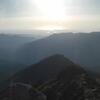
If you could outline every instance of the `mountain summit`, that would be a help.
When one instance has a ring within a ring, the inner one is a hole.
[[[69,66],[75,65],[74,64],[74,63],[70,61],[70,60],[66,58],[62,55],[57,54],[55,55],[54,55],[44,59],[45,60],[41,60],[39,63],[32,65],[21,71],[14,76],[14,80],[17,81],[28,83],[33,83],[39,81],[45,81],[49,79],[51,79],[57,76],[59,72],[62,72],[60,71],[64,70]]]

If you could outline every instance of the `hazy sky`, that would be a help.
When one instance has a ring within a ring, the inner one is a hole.
[[[100,25],[100,0],[0,0],[0,30],[20,30],[39,29],[48,30],[61,29],[76,31],[99,31]]]

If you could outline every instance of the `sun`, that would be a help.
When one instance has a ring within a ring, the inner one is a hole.
[[[66,18],[66,9],[64,4],[64,0],[34,0],[34,2],[37,8],[41,15],[40,14],[41,18],[51,21],[49,20],[54,21],[60,20],[58,21],[63,20]]]

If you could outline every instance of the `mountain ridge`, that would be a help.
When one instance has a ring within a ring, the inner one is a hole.
[[[17,54],[16,59],[17,57],[19,61],[29,65],[30,64],[35,63],[41,60],[42,59],[46,58],[48,56],[55,54],[61,54],[70,59],[75,63],[80,64],[82,66],[90,67],[99,66],[100,64],[99,59],[100,59],[99,55],[100,51],[100,47],[98,43],[100,42],[100,32],[96,32],[92,33],[86,33],[88,34],[80,33],[81,34],[73,33],[69,33],[55,34],[45,38],[38,40],[34,41],[36,42],[31,42],[25,45],[18,51],[17,50]]]
[[[34,83],[35,79],[37,81],[48,80],[48,79],[56,77],[56,76],[60,71],[65,69],[66,67],[70,65],[70,66],[75,64],[69,60],[62,55],[56,54],[55,55],[48,57],[43,60],[42,60],[39,62],[35,64],[31,65],[25,69],[19,72],[18,74],[20,74],[18,78],[20,79],[18,80],[29,80],[28,82],[33,80]],[[17,75],[16,73],[15,78]],[[15,80],[17,79],[16,77]],[[26,81],[23,82],[26,82],[27,83]],[[31,76],[31,79],[30,78]]]

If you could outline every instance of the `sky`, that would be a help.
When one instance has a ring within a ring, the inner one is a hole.
[[[0,0],[0,30],[61,30],[78,31],[100,31],[100,0]]]

